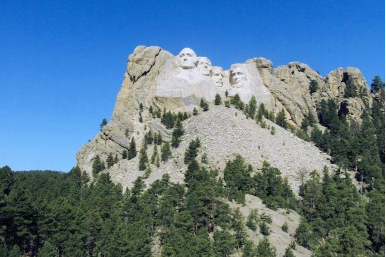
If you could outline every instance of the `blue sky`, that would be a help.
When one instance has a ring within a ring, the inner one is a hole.
[[[8,165],[14,170],[48,169],[52,170],[69,171],[76,163],[75,155],[81,146],[96,135],[103,118],[110,119],[117,94],[120,88],[128,56],[139,45],[156,45],[176,55],[183,47],[191,47],[199,56],[207,56],[213,64],[228,69],[232,63],[244,62],[252,57],[264,57],[273,61],[275,67],[294,61],[306,63],[324,76],[338,67],[359,67],[370,85],[375,74],[385,79],[385,4],[384,0],[364,1],[310,1],[259,1],[128,1],[39,1],[14,1],[0,1],[0,166]]]

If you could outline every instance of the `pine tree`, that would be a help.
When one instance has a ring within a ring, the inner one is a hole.
[[[209,106],[207,102],[202,98],[201,99],[200,106],[203,110],[204,111],[208,111],[209,110]]]
[[[135,158],[137,154],[136,147],[136,145],[134,137],[132,137],[129,148],[128,153],[128,160]]]
[[[255,96],[252,96],[249,102],[248,107],[249,105],[248,110],[248,116],[252,119],[254,118],[257,107],[257,102]]]
[[[104,126],[108,124],[106,123],[108,123],[106,119],[103,119],[100,125],[100,131],[102,132]]]
[[[221,101],[222,103],[221,98],[219,94],[216,94],[214,103],[216,104],[214,105],[221,105]]]
[[[98,176],[98,173],[102,171],[104,169],[103,165],[104,166],[99,156],[100,155],[97,155],[94,160],[93,162],[92,171],[93,172],[93,176],[96,177],[97,174]]]
[[[196,116],[198,114],[198,110],[194,107],[193,111],[193,115]]]
[[[125,150],[123,150],[122,155],[122,159],[126,159],[127,157],[127,151]]]
[[[385,83],[381,80],[380,76],[375,76],[373,80],[371,85],[371,89],[373,92],[377,92],[382,89],[385,89]]]
[[[112,153],[110,152],[106,160],[107,166],[107,168],[109,168],[113,166],[114,164],[114,160],[112,156]]]
[[[58,256],[57,250],[55,246],[50,243],[49,241],[45,241],[42,247],[39,251],[39,252],[38,256],[47,257],[54,257]]]
[[[178,120],[177,118],[176,127],[173,131],[172,136],[172,146],[176,148],[178,147],[181,141],[181,137],[184,133],[184,131],[182,123],[179,118]]]
[[[161,150],[161,157],[162,161],[166,162],[171,156],[172,152],[171,154],[170,144],[169,142],[165,142],[162,147]]]
[[[276,255],[276,249],[272,246],[271,245],[268,240],[267,237],[264,237],[262,240],[261,239],[257,248],[257,256],[271,257],[275,257]]]
[[[282,257],[295,257],[295,256],[291,248],[289,247],[288,246],[285,250],[285,255]]]
[[[345,93],[344,97],[347,98],[353,97],[357,97],[357,92],[355,90],[355,82],[353,78],[353,77],[350,76],[346,82],[346,86]]]
[[[148,161],[148,157],[147,155],[146,148],[143,146],[140,152],[139,166],[139,170],[141,171],[146,169]]]
[[[286,121],[286,117],[284,109],[282,109],[278,114],[276,118],[276,124],[277,124],[282,127],[286,129],[287,129],[288,125],[288,123]]]
[[[155,144],[153,149],[153,153],[151,157],[151,163],[154,164],[156,159],[157,156],[158,158],[158,152],[157,145]]]
[[[175,123],[175,118],[174,114],[169,111],[165,113],[164,114],[164,115],[161,120],[161,121],[165,126],[168,129],[170,129],[174,127]]]
[[[157,145],[162,145],[163,141],[163,139],[161,133],[160,131],[157,137]]]
[[[310,91],[311,94],[315,93],[319,88],[318,82],[315,80],[311,80],[310,83],[309,87]]]
[[[197,157],[197,148],[200,147],[200,142],[198,137],[197,136],[196,140],[192,140],[190,143],[188,148],[185,153],[184,162],[186,164],[188,164]]]
[[[8,257],[19,257],[21,256],[21,252],[20,248],[16,245],[15,244],[9,253]]]
[[[247,219],[246,226],[253,231],[255,231],[257,229],[256,222],[258,217],[257,216],[257,210],[255,209],[253,209]]]
[[[265,221],[263,221],[259,223],[260,231],[260,233],[264,235],[265,236],[269,236],[270,234],[270,230],[268,226]]]

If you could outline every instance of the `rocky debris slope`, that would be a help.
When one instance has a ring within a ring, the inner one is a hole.
[[[275,211],[266,207],[259,198],[252,195],[245,195],[245,205],[243,206],[234,202],[228,202],[228,203],[232,209],[239,208],[244,222],[246,223],[249,216],[252,210],[257,210],[257,215],[260,217],[264,216],[272,218],[272,223],[266,223],[271,233],[267,237],[271,245],[275,247],[277,256],[284,256],[286,248],[290,246],[295,241],[294,237],[295,237],[296,230],[300,222],[300,215],[292,210],[287,210],[279,208]],[[249,239],[253,241],[255,245],[258,245],[260,240],[261,240],[265,237],[261,233],[258,225],[256,231],[246,228]],[[311,251],[303,247],[296,245],[295,249],[292,250],[296,257],[307,257],[312,255]],[[288,231],[284,233],[282,227],[286,222],[288,225]],[[232,255],[235,256],[242,256],[239,252]]]
[[[249,119],[240,111],[232,107],[210,105],[208,112],[200,112],[197,116],[193,116],[183,122],[185,133],[178,149],[172,148],[172,158],[166,162],[162,162],[159,168],[150,163],[151,175],[144,181],[149,185],[154,181],[161,178],[164,173],[168,173],[171,177],[171,181],[181,183],[187,166],[184,162],[184,154],[190,142],[198,137],[201,143],[197,160],[201,160],[202,155],[206,153],[208,163],[204,165],[208,168],[218,169],[221,173],[224,169],[227,161],[235,158],[238,154],[245,158],[246,163],[251,164],[255,171],[261,170],[264,161],[268,161],[272,166],[280,169],[283,177],[287,177],[291,187],[296,193],[301,182],[300,171],[306,169],[309,173],[314,169],[321,172],[325,165],[333,169],[328,155],[322,152],[311,143],[304,141],[277,125],[266,119],[267,125],[275,127],[276,132],[273,136],[270,129],[260,127],[255,120]],[[122,160],[104,172],[109,172],[114,182],[121,183],[124,188],[131,188],[132,184],[138,176],[144,176],[145,172],[138,170],[139,156],[131,160]],[[143,125],[148,132],[153,127],[163,128],[166,135],[171,135],[172,130],[165,130],[159,119],[148,118]],[[147,154],[149,159],[153,152],[153,145],[148,145]],[[161,153],[160,146],[158,146],[159,156]]]

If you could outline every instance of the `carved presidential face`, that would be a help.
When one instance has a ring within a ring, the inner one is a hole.
[[[201,75],[209,76],[210,74],[211,67],[211,63],[209,59],[205,57],[198,57],[198,60],[197,67],[200,71],[203,74]]]
[[[243,85],[246,81],[246,72],[244,68],[239,66],[235,67],[236,68],[231,69],[231,84],[234,86],[239,87],[243,86]]]
[[[195,67],[196,67],[197,59],[197,57],[195,53],[192,49],[188,48],[184,48],[179,54],[178,57],[179,55],[180,64],[181,68],[186,69],[191,69]]]
[[[214,83],[214,84],[220,87],[222,87],[223,73],[222,69],[219,67],[214,67],[213,69],[212,67],[211,73],[210,71],[212,80]]]

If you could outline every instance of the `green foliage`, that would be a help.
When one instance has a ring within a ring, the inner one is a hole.
[[[49,242],[50,241],[45,241],[42,247],[39,252],[38,256],[41,257],[55,257],[59,256],[57,252],[57,251],[56,247]]]
[[[276,255],[276,249],[272,246],[271,245],[268,240],[267,237],[264,237],[262,240],[261,239],[257,248],[257,256],[271,257],[275,257]]]
[[[112,158],[112,153],[110,152],[106,160],[107,168],[109,168],[113,166],[115,162],[114,161],[113,156]]]
[[[292,247],[288,247],[285,249],[285,253],[283,257],[295,257],[295,256],[291,248]]]
[[[355,81],[353,77],[351,75],[346,82],[346,87],[344,97],[347,98],[353,97],[357,97],[358,95],[355,89]]]
[[[255,231],[257,228],[257,224],[256,226],[258,217],[257,215],[257,211],[256,209],[252,209],[250,214],[247,219],[246,226],[253,231]]]
[[[152,144],[154,139],[155,142],[152,132],[151,131],[150,129],[150,131],[146,133],[144,138],[145,144]]]
[[[282,208],[286,208],[297,209],[297,201],[289,185],[287,180],[282,179],[280,170],[276,168],[270,166],[268,162],[264,162],[263,165],[262,172],[257,174],[253,178],[253,188],[251,192],[255,195],[262,199],[265,204],[271,209]]]
[[[106,123],[108,123],[106,119],[104,118],[101,123],[100,126],[100,131],[102,132],[104,126],[108,124]]]
[[[16,245],[14,245],[9,253],[8,257],[19,257],[21,256],[21,252],[20,248]]]
[[[270,230],[266,222],[264,221],[263,221],[259,223],[260,230],[261,231],[259,232],[265,236],[269,236],[270,234]]]
[[[143,112],[139,112],[139,122],[143,123],[141,122],[143,122],[142,113]]]
[[[154,164],[158,156],[158,152],[157,145],[155,144],[153,149],[153,153],[151,157],[151,163]]]
[[[181,137],[184,133],[184,131],[182,123],[180,119],[178,118],[176,123],[176,127],[173,131],[172,136],[172,143],[171,145],[176,148],[178,147],[181,141]]]
[[[170,129],[174,127],[176,119],[175,115],[169,111],[167,112],[165,111],[167,110],[165,110],[163,115],[161,119],[161,123],[163,123],[167,129]]]
[[[338,172],[331,177],[326,168],[321,182],[319,174],[315,171],[310,174],[310,179],[302,187],[301,193],[303,200],[301,208],[301,212],[304,217],[301,221],[296,233],[297,242],[303,246],[312,249],[319,254],[322,253],[331,255],[335,254],[339,255],[358,256],[368,256],[370,244],[368,240],[368,231],[363,221],[366,216],[364,201],[360,196],[352,183],[350,176],[346,173],[342,174]],[[323,238],[327,238],[326,245],[321,247],[318,242]]]
[[[218,94],[216,94],[214,103],[216,104],[214,105],[221,105],[222,101],[220,95]]]
[[[145,143],[140,152],[139,166],[139,170],[141,171],[146,169],[148,162],[148,158],[145,146]]]
[[[264,104],[262,102],[259,106],[256,117],[257,121],[257,122],[261,122],[263,118],[264,117],[268,117],[268,112],[265,108]]]
[[[165,162],[170,158],[172,154],[170,146],[170,143],[169,142],[165,142],[162,146],[161,151],[161,160]]]
[[[289,226],[287,222],[285,222],[282,226],[282,230],[287,233],[289,228]]]
[[[254,118],[257,107],[257,102],[255,96],[252,96],[249,102],[248,107],[248,116],[252,119]]]
[[[228,256],[234,252],[234,249],[237,245],[236,239],[229,232],[225,231],[217,231],[214,236],[214,241],[213,245],[215,256]]]
[[[238,94],[237,94],[231,99],[230,104],[233,104],[237,109],[242,110],[243,110],[245,106],[244,102],[243,102]]]
[[[136,157],[137,153],[136,149],[136,145],[134,137],[132,137],[129,147],[127,157],[128,160],[130,160]]]
[[[273,125],[271,128],[271,134],[274,135],[275,135],[276,131],[275,127]]]
[[[319,106],[319,120],[322,125],[327,127],[331,129],[339,120],[337,113],[337,108],[336,104],[333,99],[328,99],[328,102],[323,99],[322,99]]]
[[[225,92],[225,97],[228,97],[228,93],[229,94],[227,90]]]
[[[139,106],[141,113],[143,110],[143,104],[141,103],[140,102]]]
[[[372,92],[377,92],[381,90],[382,88],[384,91],[385,87],[385,84],[380,77],[381,76],[375,76],[372,82],[371,87]]]
[[[315,93],[319,88],[319,85],[317,81],[315,80],[311,80],[310,82],[309,89],[311,94]]]
[[[234,161],[227,161],[226,167],[224,171],[224,180],[226,181],[229,192],[228,195],[229,200],[233,199],[237,202],[242,204],[245,203],[245,193],[249,192],[251,185],[251,179],[250,175],[252,170],[246,165],[244,159],[239,155],[237,155]]]
[[[198,110],[194,107],[193,111],[193,115],[196,116],[198,114]]]
[[[313,127],[315,127],[317,123],[316,117],[314,116],[312,112],[309,112],[304,118],[301,124],[301,129],[306,130],[308,126]]]
[[[200,106],[203,110],[204,111],[208,111],[209,109],[209,105],[202,97],[201,99]]]
[[[188,164],[196,158],[198,154],[197,152],[199,147],[200,147],[200,141],[198,137],[197,136],[196,140],[192,140],[189,145],[188,149],[185,151],[184,162],[186,164]]]
[[[163,139],[160,131],[159,133],[154,135],[154,143],[157,145],[162,145],[163,141]]]
[[[286,121],[286,115],[284,109],[282,109],[278,114],[276,118],[276,119],[275,123],[280,126],[286,129],[288,128],[288,123]]]
[[[101,160],[99,156],[100,155],[97,155],[94,160],[93,163],[92,168],[93,176],[96,177],[99,173],[105,169],[105,165],[104,164]]]

